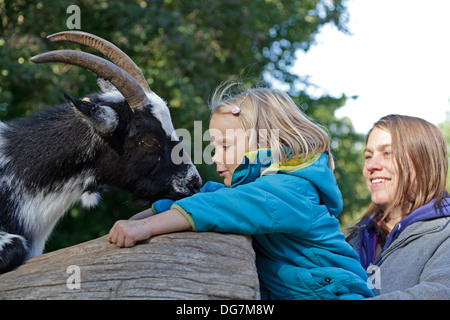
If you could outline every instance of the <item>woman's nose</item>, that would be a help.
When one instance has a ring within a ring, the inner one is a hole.
[[[379,171],[383,169],[381,161],[375,156],[371,157],[373,158],[367,159],[366,158],[365,165],[366,170],[371,172],[375,171]]]

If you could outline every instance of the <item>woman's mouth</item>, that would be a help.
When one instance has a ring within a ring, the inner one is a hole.
[[[381,184],[387,182],[391,180],[392,179],[386,178],[378,177],[380,178],[373,178],[370,180],[373,186],[374,185]]]

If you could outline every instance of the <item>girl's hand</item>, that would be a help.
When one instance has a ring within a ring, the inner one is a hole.
[[[136,242],[144,240],[156,235],[186,230],[188,230],[191,226],[189,222],[182,213],[175,209],[172,209],[156,215],[151,216],[147,218],[138,220],[121,220],[116,222],[110,231],[107,237],[107,241],[115,244],[120,247],[132,247]]]
[[[145,240],[151,237],[151,232],[149,226],[149,218],[138,220],[120,220],[116,222],[110,231],[107,237],[107,241],[115,244],[120,247],[129,247],[134,246],[136,242],[140,241]]]

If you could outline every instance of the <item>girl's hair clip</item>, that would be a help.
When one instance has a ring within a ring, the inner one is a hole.
[[[239,106],[236,106],[234,107],[229,111],[233,114],[238,114],[242,111],[241,110]]]
[[[246,99],[249,94],[250,93],[246,93],[246,94],[240,103],[239,106],[236,106],[234,107],[229,111],[233,114],[239,114],[241,112],[241,108],[240,107]]]

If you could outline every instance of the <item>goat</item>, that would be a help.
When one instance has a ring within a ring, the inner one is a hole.
[[[66,31],[48,36],[51,41],[67,40],[89,46],[108,57],[110,61],[95,55],[73,50],[57,50],[43,53],[31,58],[33,63],[61,62],[85,68],[98,75],[101,92],[95,93],[82,100],[64,94],[68,103],[44,110],[28,117],[0,123],[0,273],[10,271],[28,259],[43,252],[45,243],[56,223],[72,204],[81,200],[82,206],[91,207],[97,204],[100,198],[99,191],[106,185],[129,191],[135,199],[148,204],[160,198],[178,199],[199,192],[201,179],[195,167],[179,145],[166,103],[150,89],[142,73],[130,58],[112,43],[91,34],[79,31]],[[181,150],[183,161],[172,161],[173,149]]]

